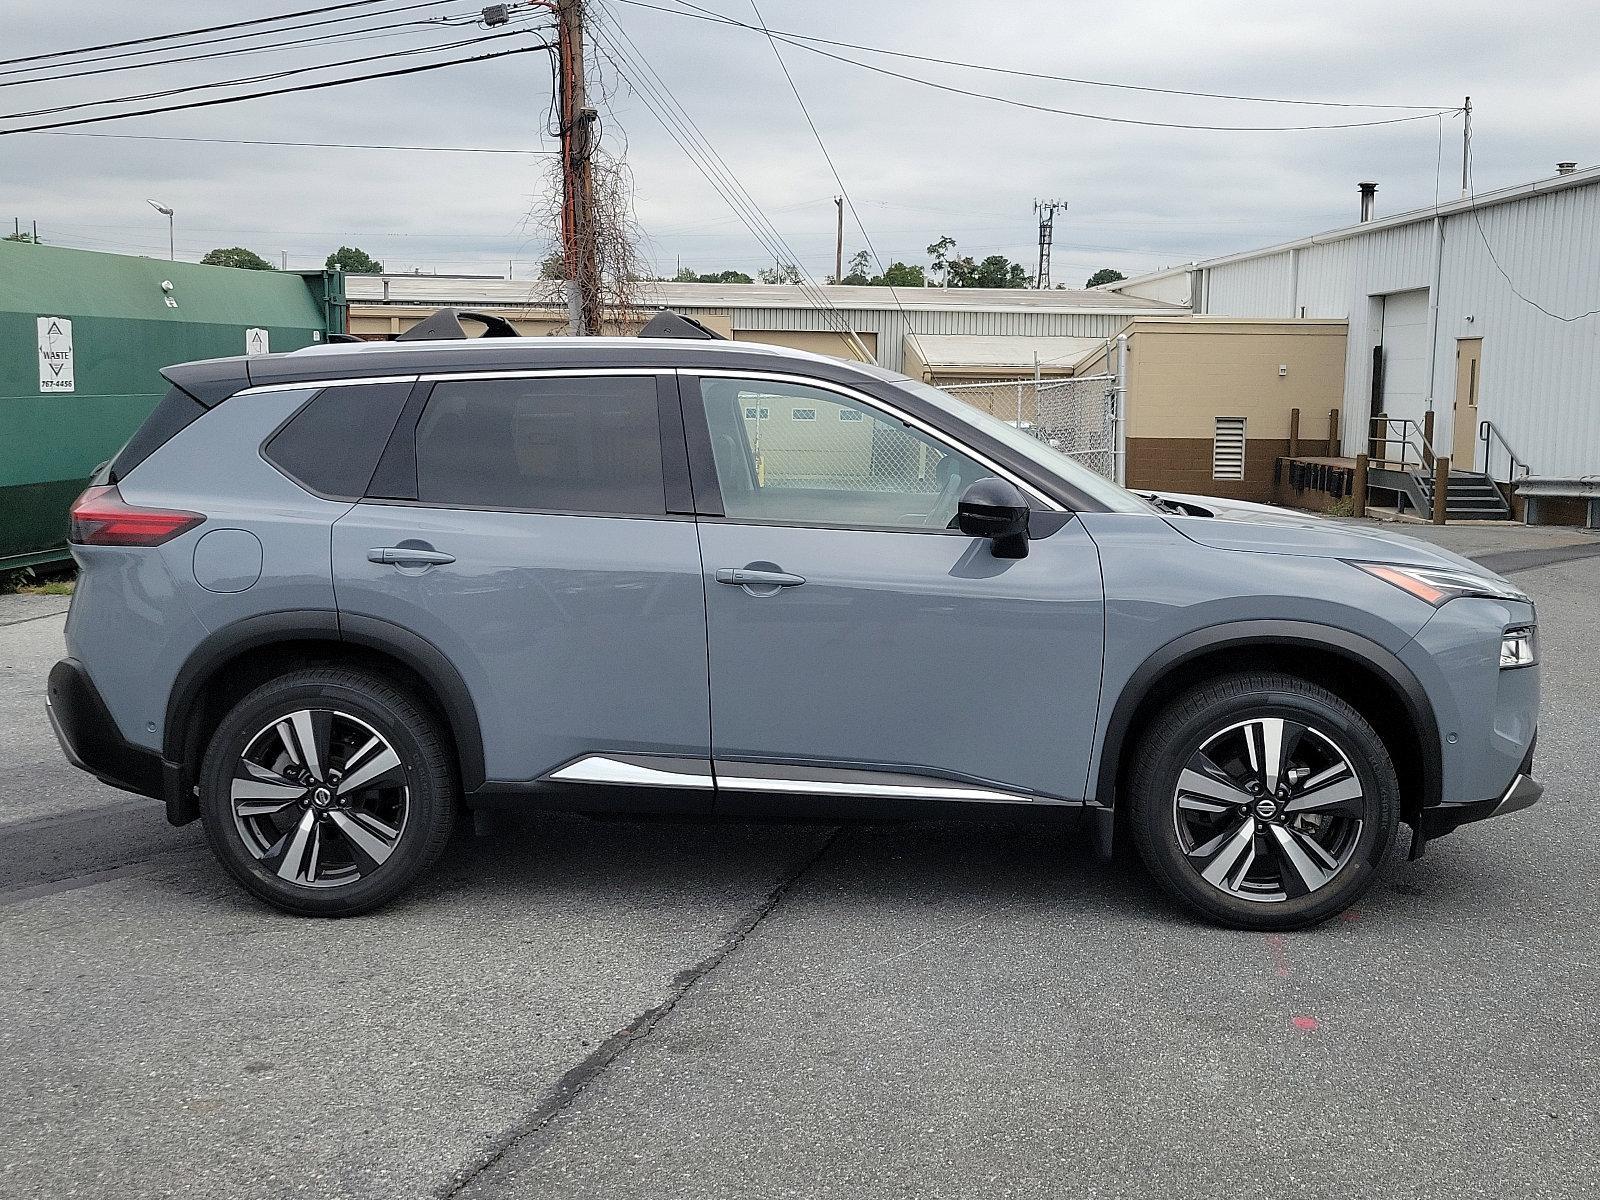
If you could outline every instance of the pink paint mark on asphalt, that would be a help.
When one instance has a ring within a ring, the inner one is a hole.
[[[1286,952],[1286,945],[1285,940],[1281,934],[1268,934],[1267,938],[1269,949],[1273,962],[1275,975],[1280,978],[1287,978],[1290,973]]]
[[[1292,1023],[1295,1028],[1303,1032],[1310,1032],[1315,1031],[1319,1028],[1320,1022],[1315,1017],[1307,1016],[1297,1016],[1292,1018]]]
[[[1347,922],[1352,922],[1358,920],[1360,915],[1359,910],[1355,909],[1348,909],[1340,914],[1340,919]]]

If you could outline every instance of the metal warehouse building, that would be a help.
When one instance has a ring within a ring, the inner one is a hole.
[[[1568,520],[1600,523],[1600,278],[1600,167],[1577,171],[1565,163],[1554,177],[1394,216],[1373,219],[1303,239],[1118,282],[1107,288],[1121,295],[1183,305],[1196,314],[1217,317],[1331,318],[1348,320],[1342,429],[1345,447],[1365,446],[1373,435],[1372,417],[1384,417],[1385,436],[1434,413],[1433,448],[1452,459],[1452,469],[1488,471],[1499,481],[1517,481],[1518,498],[1534,502],[1542,519]]]
[[[1073,361],[1138,317],[1186,314],[1187,306],[1098,290],[956,289],[828,286],[813,289],[787,285],[671,283],[645,283],[640,301],[648,308],[670,308],[734,339],[774,344],[854,358],[840,321],[860,339],[879,365],[936,382],[1032,376],[1037,355],[1040,374],[1063,374]],[[347,276],[350,333],[372,338],[393,337],[443,305],[482,309],[511,320],[523,334],[564,333],[567,327],[566,304],[550,281],[521,281],[443,276]],[[816,298],[820,291],[832,309],[820,307]]]

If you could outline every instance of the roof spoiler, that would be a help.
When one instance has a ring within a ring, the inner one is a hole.
[[[446,307],[438,310],[398,336],[395,341],[453,339],[464,339],[469,336],[461,324],[463,318],[483,324],[485,328],[482,337],[520,337],[519,331],[508,321],[492,314]]]
[[[643,338],[683,338],[707,340],[727,340],[725,337],[698,321],[669,310],[662,310],[650,319],[640,330],[637,336]]]

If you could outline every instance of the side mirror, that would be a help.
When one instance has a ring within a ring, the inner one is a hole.
[[[1020,559],[1027,556],[1030,509],[1027,500],[1016,486],[999,478],[989,477],[974,481],[960,497],[956,520],[957,529],[969,536],[987,538],[992,541],[992,552],[995,557]]]

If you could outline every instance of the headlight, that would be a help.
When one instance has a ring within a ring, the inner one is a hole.
[[[1499,664],[1502,669],[1530,666],[1536,662],[1536,635],[1533,627],[1506,630],[1502,635]]]
[[[1436,607],[1458,597],[1472,596],[1526,603],[1532,603],[1527,595],[1506,582],[1461,569],[1407,566],[1379,563],[1352,562],[1351,565],[1387,582]]]

